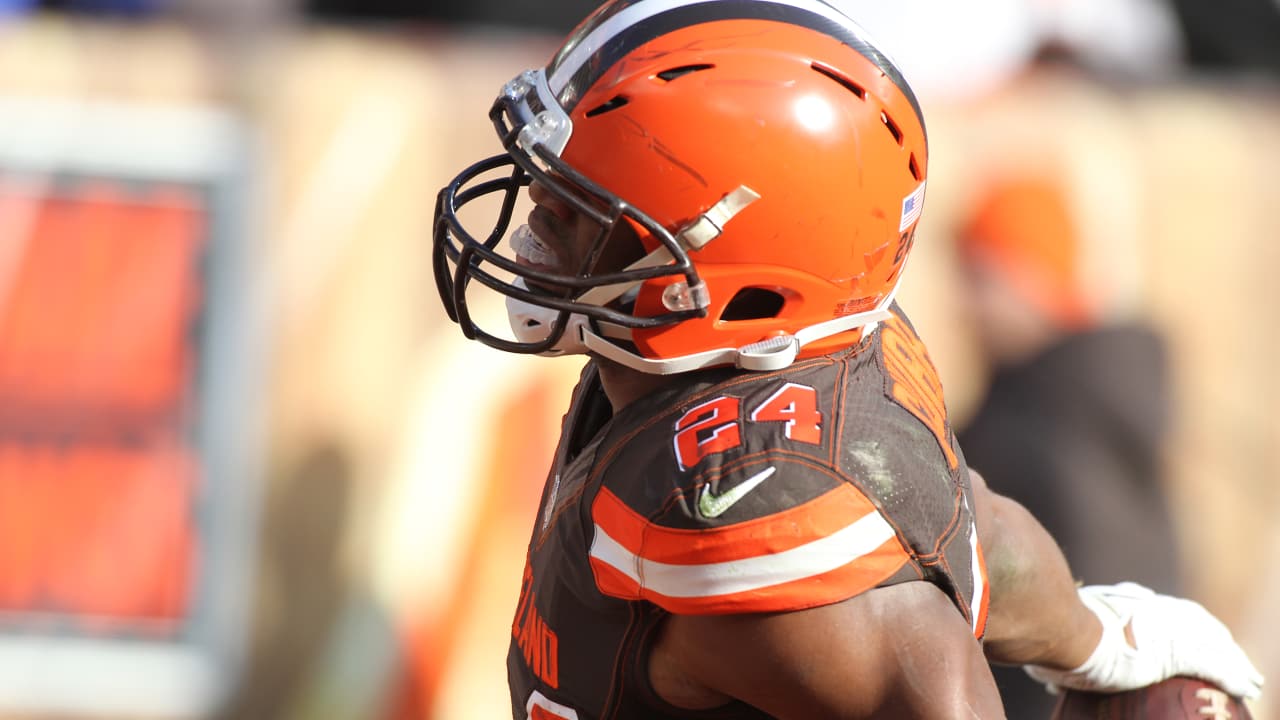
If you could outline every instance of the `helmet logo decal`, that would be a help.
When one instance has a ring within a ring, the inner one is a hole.
[[[899,232],[905,231],[909,227],[920,217],[923,205],[926,183],[921,181],[920,185],[903,200]]]

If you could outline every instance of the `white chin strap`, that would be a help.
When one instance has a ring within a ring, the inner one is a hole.
[[[816,341],[861,327],[869,332],[880,322],[891,316],[892,293],[875,309],[836,318],[804,328],[792,335],[777,336],[736,348],[722,348],[665,359],[645,358],[612,342],[609,337],[628,340],[632,337],[632,330],[609,323],[593,323],[581,314],[570,314],[566,328],[559,341],[550,349],[539,354],[545,356],[557,356],[592,353],[632,369],[649,374],[668,375],[717,366],[730,366],[753,371],[771,371],[786,368],[795,361],[803,347]],[[513,332],[520,342],[532,343],[544,340],[559,316],[559,311],[507,297],[507,309]]]
[[[837,318],[803,328],[794,334],[769,338],[737,348],[724,348],[665,359],[652,359],[643,357],[625,349],[596,333],[590,323],[584,323],[577,328],[581,335],[581,344],[590,352],[635,370],[650,374],[666,375],[719,366],[732,366],[749,371],[773,371],[788,367],[795,361],[804,346],[825,338],[861,327],[870,332],[879,322],[890,318],[891,295],[878,308]],[[631,332],[625,328],[614,328],[606,324],[599,324],[607,335],[626,338]]]

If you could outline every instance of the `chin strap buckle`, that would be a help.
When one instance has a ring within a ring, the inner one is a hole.
[[[798,355],[801,346],[798,338],[793,335],[782,335],[752,343],[738,348],[735,364],[740,368],[753,371],[770,371],[782,369],[792,364]]]

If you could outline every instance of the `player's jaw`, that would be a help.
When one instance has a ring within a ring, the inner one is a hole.
[[[541,205],[536,205],[527,217],[527,224],[535,237],[537,253],[530,253],[533,257],[522,257],[530,264],[547,271],[572,271],[567,262],[572,260],[572,247],[575,231],[572,224]]]
[[[519,242],[513,241],[517,251],[517,263],[536,269],[566,275],[578,275],[589,271],[594,274],[617,272],[644,256],[644,248],[634,228],[628,222],[619,222],[607,229],[540,183],[534,182],[529,186],[529,196],[535,205],[527,218],[527,233]],[[573,292],[549,283],[530,282],[532,289],[568,297]]]
[[[516,251],[516,259],[519,264],[538,270],[561,274],[572,275],[580,273],[580,266],[589,249],[581,247],[584,219],[569,205],[544,186],[535,182],[530,186],[529,195],[535,206],[527,218],[527,233],[512,241]],[[558,295],[568,295],[567,289],[548,284],[530,281],[530,288]]]

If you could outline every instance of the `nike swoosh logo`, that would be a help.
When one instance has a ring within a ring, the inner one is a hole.
[[[775,467],[771,466],[752,476],[741,483],[719,494],[712,494],[709,484],[704,487],[698,502],[699,513],[706,518],[717,518],[753,490],[776,471]]]

